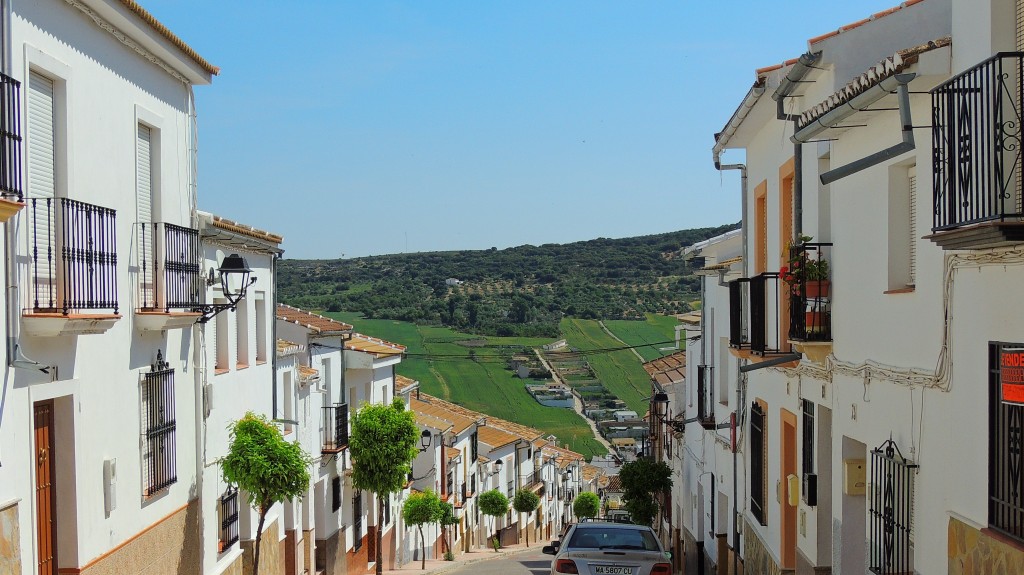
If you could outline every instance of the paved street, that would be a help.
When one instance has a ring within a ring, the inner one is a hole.
[[[533,546],[527,551],[518,553],[505,557],[463,565],[448,572],[449,574],[464,575],[545,575],[550,574],[551,556],[542,554],[539,546]]]

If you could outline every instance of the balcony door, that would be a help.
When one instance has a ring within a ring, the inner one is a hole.
[[[157,255],[154,249],[157,241],[156,235],[157,231],[153,225],[153,211],[152,150],[153,130],[140,122],[137,126],[136,143],[136,199],[138,246],[138,254],[140,270],[140,286],[143,308],[160,307],[156,291],[158,263],[156,259]]]
[[[36,458],[36,503],[38,570],[38,575],[55,575],[57,571],[55,469],[54,460],[54,405],[51,400],[34,404],[34,427]]]
[[[55,244],[57,179],[56,156],[55,85],[54,80],[35,71],[29,73],[27,105],[27,172],[30,224],[27,228],[32,270],[32,282],[30,306],[37,310],[43,309],[52,310],[57,308],[57,262],[58,250]]]

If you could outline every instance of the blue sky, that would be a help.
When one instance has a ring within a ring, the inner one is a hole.
[[[284,235],[288,258],[335,258],[407,252],[503,247],[649,234],[736,222],[740,217],[738,176],[714,170],[710,152],[713,140],[754,81],[754,70],[806,52],[806,40],[897,4],[896,0],[823,1],[615,2],[594,1],[438,2],[310,2],[141,0],[147,9],[222,71],[211,86],[197,87],[199,135],[199,195],[201,209]]]

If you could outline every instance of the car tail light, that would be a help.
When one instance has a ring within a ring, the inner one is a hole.
[[[651,570],[650,575],[671,575],[672,571],[672,566],[668,563],[656,563]]]
[[[557,559],[555,567],[555,571],[560,573],[575,574],[579,573],[577,566],[573,560],[569,559]]]

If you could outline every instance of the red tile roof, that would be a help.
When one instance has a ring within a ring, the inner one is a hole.
[[[206,72],[212,75],[219,75],[220,68],[211,64],[202,57],[192,48],[160,22],[149,12],[133,0],[120,0],[122,5],[135,14],[154,30],[177,48]]]
[[[352,331],[353,326],[327,317],[284,304],[278,304],[276,310],[276,317],[278,319],[299,325],[319,335],[324,335],[338,333],[347,333]]]

